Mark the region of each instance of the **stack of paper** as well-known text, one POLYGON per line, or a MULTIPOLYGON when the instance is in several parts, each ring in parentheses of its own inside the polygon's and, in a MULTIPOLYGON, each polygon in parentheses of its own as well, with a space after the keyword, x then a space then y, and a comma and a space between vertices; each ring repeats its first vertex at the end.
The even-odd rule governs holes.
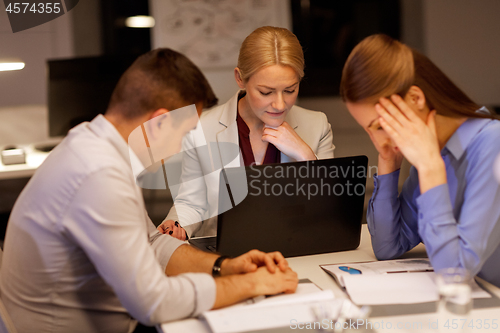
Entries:
POLYGON ((203 316, 207 321, 213 333, 232 333, 252 331, 277 328, 282 327, 291 327, 300 323, 317 322, 327 318, 333 319, 338 317, 341 312, 344 313, 346 308, 346 301, 350 304, 348 316, 356 317, 359 309, 348 300, 343 299, 335 300, 332 290, 322 291, 312 283, 300 283, 295 294, 288 294, 269 297, 259 297, 254 304, 241 304, 223 309, 205 312, 203 316))
MULTIPOLYGON (((357 305, 407 304, 438 301, 439 296, 432 267, 428 259, 403 259, 395 260, 329 265, 319 266, 335 278, 341 286, 345 288, 351 299, 357 305)), ((473 280, 472 289, 472 298, 487 298, 492 296, 482 289, 473 280)))

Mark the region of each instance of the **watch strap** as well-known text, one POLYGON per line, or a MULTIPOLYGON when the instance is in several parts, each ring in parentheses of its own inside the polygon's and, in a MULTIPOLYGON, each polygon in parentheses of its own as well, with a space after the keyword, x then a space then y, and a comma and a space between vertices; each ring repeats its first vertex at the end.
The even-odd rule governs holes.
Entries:
POLYGON ((221 268, 222 262, 226 259, 231 258, 228 256, 219 256, 214 263, 213 267, 212 268, 212 275, 213 277, 217 277, 221 276, 221 268))

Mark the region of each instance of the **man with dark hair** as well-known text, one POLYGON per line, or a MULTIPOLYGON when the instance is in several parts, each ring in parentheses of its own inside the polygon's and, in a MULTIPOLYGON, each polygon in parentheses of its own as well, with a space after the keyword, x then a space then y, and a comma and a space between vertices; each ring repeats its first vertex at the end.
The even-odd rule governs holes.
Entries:
MULTIPOLYGON (((152 51, 141 57, 124 73, 113 94, 106 114, 74 128, 42 164, 21 194, 11 214, 4 247, 3 264, 0 276, 1 298, 19 332, 131 332, 137 323, 132 316, 147 326, 194 315, 210 309, 225 306, 253 296, 294 291, 297 285, 297 275, 289 269, 286 261, 280 253, 267 254, 254 250, 234 259, 227 259, 199 251, 170 236, 158 233, 145 211, 141 191, 136 184, 130 162, 140 160, 127 145, 128 137, 135 129, 152 120, 168 118, 174 108, 195 104, 200 114, 202 108, 213 105, 216 99, 207 81, 197 67, 179 53, 166 49, 152 51)), ((177 119, 179 128, 191 129, 194 124, 177 119)), ((165 121, 156 121, 155 130, 162 131, 165 121)))

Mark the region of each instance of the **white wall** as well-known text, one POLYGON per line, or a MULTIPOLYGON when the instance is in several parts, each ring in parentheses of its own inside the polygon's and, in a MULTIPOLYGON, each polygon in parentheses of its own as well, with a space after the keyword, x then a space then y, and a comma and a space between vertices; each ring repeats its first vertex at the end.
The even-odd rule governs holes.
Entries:
POLYGON ((27 104, 46 104, 47 99, 46 86, 46 59, 73 56, 71 15, 64 15, 54 20, 33 28, 17 33, 12 32, 3 2, 0 6, 0 58, 19 58, 27 64, 22 71, 0 72, 0 107, 27 104))
POLYGON ((37 27, 22 32, 12 33, 4 6, 0 4, 0 58, 19 58, 27 64, 22 71, 0 72, 0 149, 3 145, 24 144, 48 141, 47 88, 47 74, 46 61, 50 59, 97 55, 101 54, 100 0, 86 0, 80 2, 74 9, 67 14, 37 27))
POLYGON ((234 73, 234 68, 227 68, 223 69, 216 69, 212 70, 208 69, 202 69, 203 73, 206 77, 219 100, 218 104, 222 104, 229 100, 238 90, 239 88, 235 80, 234 73))
POLYGON ((500 0, 424 0, 423 12, 424 16, 425 53, 460 87, 475 101, 482 105, 500 105, 500 0))

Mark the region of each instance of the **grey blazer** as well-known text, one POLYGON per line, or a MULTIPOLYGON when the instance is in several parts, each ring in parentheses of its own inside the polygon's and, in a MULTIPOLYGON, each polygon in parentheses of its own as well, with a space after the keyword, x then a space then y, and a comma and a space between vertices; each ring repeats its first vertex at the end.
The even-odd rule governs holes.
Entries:
MULTIPOLYGON (((183 143, 183 150, 182 173, 178 190, 178 194, 174 199, 174 206, 165 219, 178 221, 185 229, 190 237, 195 236, 210 236, 216 234, 216 221, 218 202, 219 178, 221 167, 236 167, 244 165, 239 149, 238 129, 236 121, 238 97, 241 90, 226 103, 203 113, 200 119, 201 126, 187 135, 183 143)), ((333 158, 334 154, 333 135, 325 113, 307 110, 297 106, 293 106, 288 113, 285 120, 310 147, 319 159, 333 158)), ((281 162, 284 163, 296 161, 281 152, 281 162)))

